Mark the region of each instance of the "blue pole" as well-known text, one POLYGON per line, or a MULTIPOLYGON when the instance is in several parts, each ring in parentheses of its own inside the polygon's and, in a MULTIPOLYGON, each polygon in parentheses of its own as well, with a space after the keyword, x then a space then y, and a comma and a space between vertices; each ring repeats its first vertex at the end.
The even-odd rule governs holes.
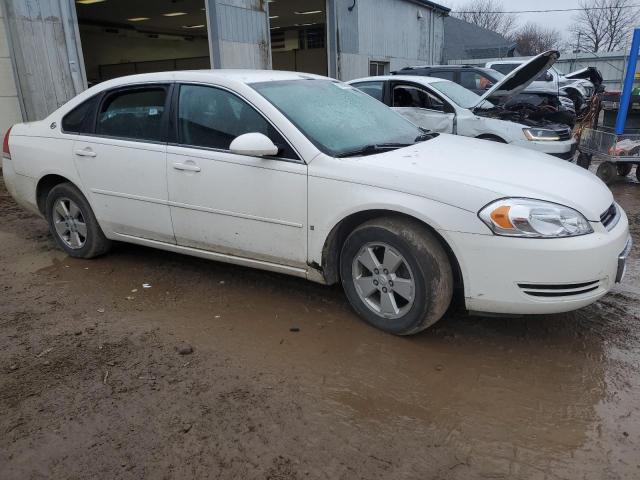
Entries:
POLYGON ((640 48, 640 28, 636 28, 634 31, 632 43, 621 97, 615 127, 615 133, 619 135, 623 134, 629 107, 635 76, 638 55, 640 48))

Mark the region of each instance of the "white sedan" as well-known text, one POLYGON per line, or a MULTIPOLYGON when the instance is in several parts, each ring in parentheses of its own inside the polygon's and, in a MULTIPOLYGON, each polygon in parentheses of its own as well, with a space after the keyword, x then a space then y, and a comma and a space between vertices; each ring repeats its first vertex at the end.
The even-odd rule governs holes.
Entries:
POLYGON ((10 193, 22 206, 45 217, 57 244, 72 257, 89 258, 106 253, 116 240, 299 276, 324 284, 341 283, 354 310, 370 324, 393 334, 414 334, 439 320, 456 297, 471 311, 510 314, 563 312, 588 305, 607 293, 622 277, 630 244, 627 217, 600 179, 582 169, 530 150, 444 134, 427 134, 380 102, 341 82, 313 75, 271 71, 214 71, 156 73, 114 79, 89 89, 41 121, 15 125, 5 137, 3 148, 3 174, 10 193))
POLYGON ((499 105, 519 94, 555 61, 557 52, 550 51, 539 55, 510 72, 494 84, 487 86, 486 92, 481 96, 458 84, 446 79, 413 75, 394 75, 370 77, 353 80, 348 83, 391 107, 420 127, 437 132, 454 134, 515 145, 553 155, 562 159, 569 160, 573 158, 577 145, 569 126, 545 119, 546 106, 541 106, 525 114, 527 108, 510 109, 499 105))

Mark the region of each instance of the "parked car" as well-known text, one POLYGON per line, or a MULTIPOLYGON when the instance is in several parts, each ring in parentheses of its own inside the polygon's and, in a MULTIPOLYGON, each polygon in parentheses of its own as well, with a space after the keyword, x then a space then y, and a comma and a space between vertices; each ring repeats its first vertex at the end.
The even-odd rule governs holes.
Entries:
POLYGON ((627 215, 613 200, 610 190, 595 176, 578 167, 529 150, 445 134, 428 134, 369 95, 336 80, 308 74, 268 71, 236 71, 214 70, 144 74, 106 81, 82 93, 42 121, 14 125, 3 141, 3 175, 10 194, 24 207, 45 217, 56 242, 71 257, 88 258, 107 253, 113 241, 128 242, 195 256, 289 274, 325 284, 342 283, 348 300, 360 317, 384 331, 403 335, 416 333, 442 318, 457 293, 470 311, 510 314, 552 313, 573 310, 597 301, 622 279, 630 242, 627 215))
MULTIPOLYGON (((507 110, 513 112, 523 112, 527 114, 533 113, 549 121, 560 123, 573 127, 576 120, 574 101, 568 97, 566 93, 551 89, 547 85, 543 88, 537 88, 530 85, 519 94, 512 96, 501 105, 507 110)), ((434 77, 452 81, 472 91, 481 96, 494 85, 503 79, 505 75, 493 69, 470 65, 436 65, 434 66, 424 66, 406 67, 391 74, 396 75, 410 75, 434 77)))
MULTIPOLYGON (((531 88, 538 91, 548 90, 552 92, 558 92, 571 99, 574 105, 575 113, 581 113, 588 105, 592 97, 599 89, 602 83, 602 77, 599 71, 592 67, 586 68, 564 75, 557 71, 554 67, 550 67, 547 71, 543 72, 531 85, 531 88)), ((484 66, 489 69, 493 69, 505 75, 506 75, 521 65, 527 62, 527 60, 515 60, 512 59, 487 62, 484 66)))
MULTIPOLYGON (((533 63, 528 69, 526 65, 521 69, 515 70, 496 83, 481 96, 451 81, 433 77, 389 75, 352 80, 349 84, 360 89, 393 108, 418 126, 437 132, 448 133, 511 144, 535 150, 568 160, 573 158, 576 148, 576 142, 568 126, 514 113, 505 114, 504 109, 494 106, 504 101, 506 97, 514 95, 531 79, 537 76, 533 63)), ((547 56, 541 55, 537 61, 539 68, 545 68, 547 56)))

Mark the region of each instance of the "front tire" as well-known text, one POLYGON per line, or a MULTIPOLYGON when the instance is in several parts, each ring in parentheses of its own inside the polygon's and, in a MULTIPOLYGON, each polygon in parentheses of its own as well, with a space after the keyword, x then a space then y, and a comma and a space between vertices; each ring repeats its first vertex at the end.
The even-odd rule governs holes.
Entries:
POLYGON ((447 255, 441 243, 423 226, 416 221, 400 218, 380 218, 369 221, 355 229, 348 237, 343 246, 340 261, 341 279, 347 297, 354 310, 368 323, 386 332, 398 335, 409 335, 417 333, 432 325, 442 317, 450 305, 453 294, 453 272, 447 255))
POLYGON ((53 187, 47 196, 45 213, 51 233, 59 246, 71 257, 89 259, 106 253, 111 248, 111 241, 107 239, 102 231, 88 202, 82 193, 70 183, 62 183, 53 187))
POLYGON ((603 161, 597 168, 596 174, 604 183, 608 185, 612 183, 616 178, 618 172, 616 166, 613 162, 607 161, 603 161))

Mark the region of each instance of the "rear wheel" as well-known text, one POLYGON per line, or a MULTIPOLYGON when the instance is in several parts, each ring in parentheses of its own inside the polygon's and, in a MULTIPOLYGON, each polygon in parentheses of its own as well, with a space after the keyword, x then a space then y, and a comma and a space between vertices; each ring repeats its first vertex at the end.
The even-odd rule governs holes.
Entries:
POLYGON ((617 172, 619 176, 625 177, 631 172, 633 165, 628 163, 621 163, 617 164, 617 172))
POLYGON ((69 183, 62 183, 52 188, 46 199, 46 217, 48 221, 50 230, 57 243, 68 255, 78 258, 91 258, 105 253, 111 248, 111 242, 105 237, 85 197, 76 187, 69 183))
POLYGON ((596 173, 599 178, 607 185, 613 182, 617 175, 617 169, 615 164, 608 161, 604 161, 599 165, 596 173))
POLYGON ((354 309, 365 321, 382 330, 398 335, 414 334, 437 322, 445 313, 451 302, 453 291, 453 278, 452 269, 447 255, 439 241, 424 227, 415 221, 399 218, 382 218, 372 220, 356 228, 345 241, 341 256, 341 279, 347 298, 354 309))

